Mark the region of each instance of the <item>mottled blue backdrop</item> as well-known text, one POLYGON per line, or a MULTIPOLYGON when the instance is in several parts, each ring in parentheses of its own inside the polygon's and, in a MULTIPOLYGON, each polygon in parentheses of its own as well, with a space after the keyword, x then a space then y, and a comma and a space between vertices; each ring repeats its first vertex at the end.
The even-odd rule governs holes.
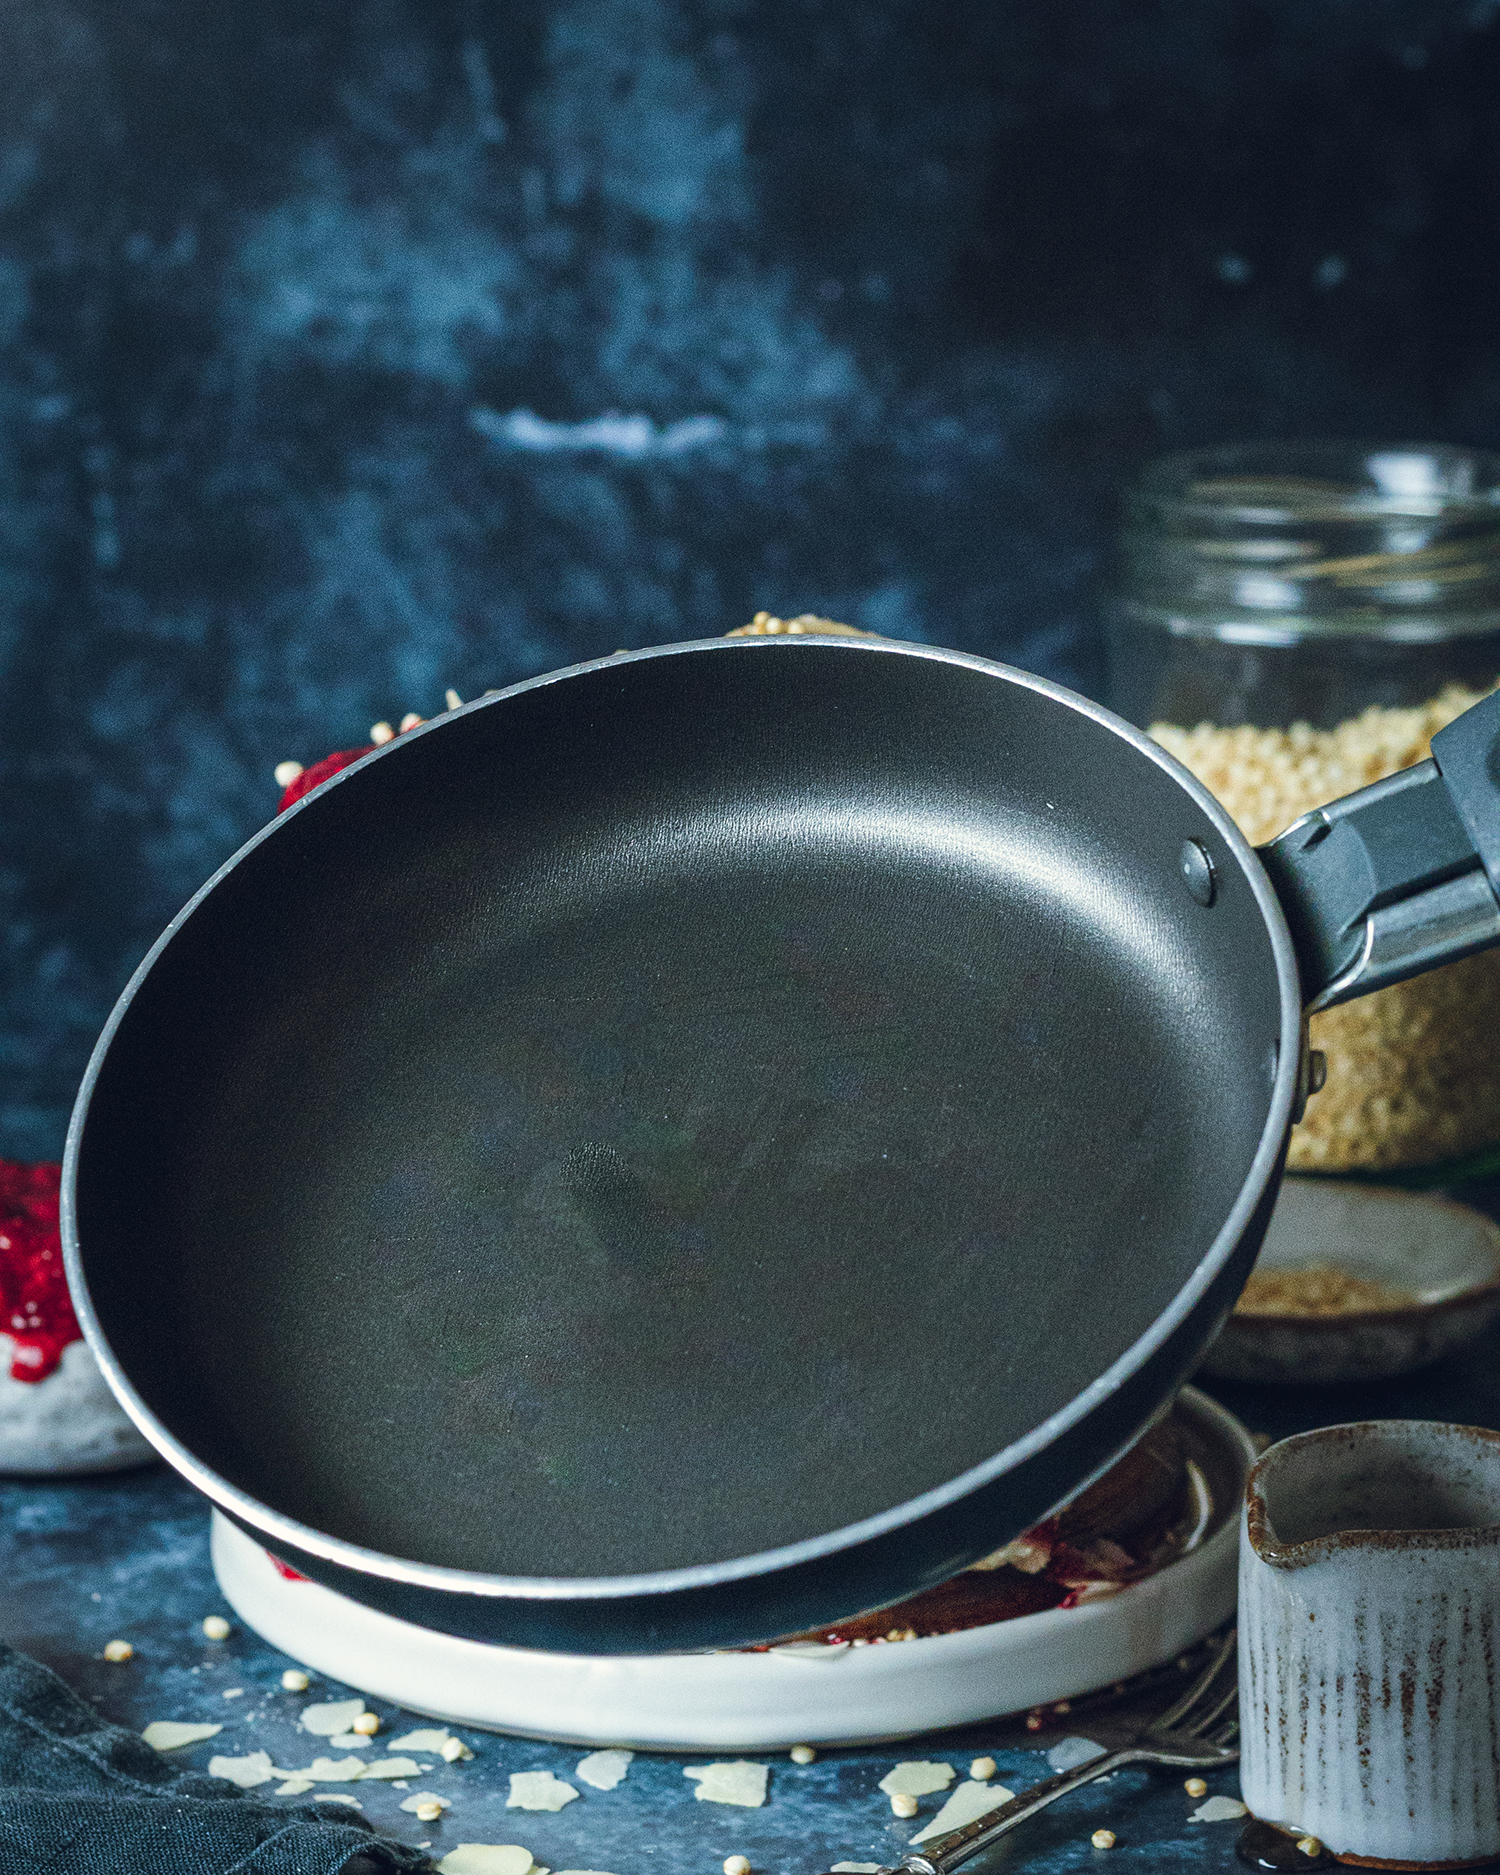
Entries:
POLYGON ((764 605, 979 649, 1091 688, 1098 680, 1097 601, 1121 477, 1166 444, 1331 431, 1500 442, 1500 4, 1485 0, 727 0, 0 0, 0 745, 4 805, 0 881, 0 1153, 55 1155, 85 1052, 125 976, 175 907, 273 808, 272 763, 363 738, 370 722, 613 648, 723 631, 764 605))

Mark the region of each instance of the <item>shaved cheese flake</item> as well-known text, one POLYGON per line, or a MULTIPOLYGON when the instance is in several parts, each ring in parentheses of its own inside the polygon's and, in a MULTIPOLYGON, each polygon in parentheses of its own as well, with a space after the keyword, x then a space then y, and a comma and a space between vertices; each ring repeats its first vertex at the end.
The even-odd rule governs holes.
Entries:
POLYGON ((437 1793, 426 1791, 420 1791, 403 1799, 399 1807, 404 1811, 415 1812, 420 1806, 436 1804, 445 1810, 451 1807, 451 1801, 437 1793))
POLYGON ((697 1782, 696 1800, 747 1807, 761 1807, 765 1802, 769 1765, 742 1760, 684 1767, 683 1775, 697 1782))
POLYGON ((922 1761, 903 1761, 895 1766, 880 1782, 878 1788, 889 1796, 901 1795, 919 1797, 947 1788, 953 1781, 956 1774, 951 1764, 922 1761))
POLYGON ((931 1823, 909 1840, 915 1844, 960 1828, 1012 1799, 1013 1793, 1001 1785, 967 1780, 956 1787, 931 1823))
POLYGON ((1060 1773, 1071 1770, 1104 1754, 1105 1748, 1092 1740, 1079 1736, 1068 1736, 1059 1741, 1047 1751, 1047 1760, 1053 1771, 1060 1773))
POLYGON ((575 1769, 575 1775, 594 1788, 604 1791, 612 1790, 624 1780, 634 1755, 633 1751, 622 1749, 606 1749, 590 1753, 579 1762, 575 1769))
POLYGON ((159 1752, 172 1751, 210 1738, 218 1734, 223 1728, 221 1724, 204 1724, 187 1722, 155 1721, 145 1727, 142 1736, 146 1743, 159 1752))
POLYGON ((346 1750, 368 1750, 373 1742, 370 1736, 354 1732, 346 1732, 333 1736, 329 1741, 331 1749, 346 1750))
POLYGON ((314 1734, 331 1738, 349 1732, 355 1719, 365 1711, 365 1701, 356 1697, 349 1700, 317 1703, 304 1708, 299 1716, 303 1729, 314 1734))
POLYGON ((881 1865, 877 1863, 849 1861, 841 1861, 833 1864, 829 1875, 879 1875, 881 1865))
POLYGON ((268 1752, 260 1750, 241 1757, 213 1756, 208 1765, 208 1775, 224 1778, 245 1789, 254 1788, 268 1781, 278 1773, 268 1752))
POLYGON ((364 1767, 360 1775, 363 1780, 373 1780, 405 1778, 421 1774, 425 1768, 409 1757, 399 1756, 377 1761, 364 1767))
POLYGON ((334 1759, 320 1756, 314 1759, 311 1765, 304 1770, 288 1771, 287 1776, 304 1776, 319 1782, 339 1782, 356 1781, 367 1768, 360 1759, 353 1757, 334 1759))
POLYGON ((1248 1814, 1246 1805, 1241 1801, 1221 1795, 1209 1797, 1189 1818, 1189 1822, 1217 1822, 1241 1819, 1248 1814))
POLYGON ((331 1792, 318 1792, 315 1797, 315 1801, 323 1803, 337 1803, 356 1808, 363 1808, 360 1800, 351 1795, 331 1792))
POLYGON ((506 1806, 527 1810, 557 1812, 580 1795, 572 1786, 558 1779, 550 1771, 511 1773, 509 1779, 510 1792, 506 1806))
POLYGON ((437 1864, 441 1875, 530 1875, 535 1866, 530 1851, 518 1845, 499 1845, 475 1843, 464 1843, 457 1846, 437 1864))
POLYGON ((449 1742, 451 1735, 445 1728, 428 1728, 418 1729, 388 1741, 387 1748, 394 1752, 424 1751, 440 1755, 445 1744, 449 1742))
POLYGON ((274 1794, 279 1795, 301 1795, 313 1788, 313 1779, 292 1776, 278 1786, 274 1794))

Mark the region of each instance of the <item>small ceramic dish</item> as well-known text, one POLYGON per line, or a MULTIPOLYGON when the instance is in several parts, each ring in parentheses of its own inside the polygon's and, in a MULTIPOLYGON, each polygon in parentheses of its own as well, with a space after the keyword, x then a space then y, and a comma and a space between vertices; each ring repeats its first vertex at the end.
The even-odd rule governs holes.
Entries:
POLYGON ((154 1463, 158 1456, 119 1406, 87 1345, 80 1339, 67 1344, 55 1369, 38 1380, 16 1378, 13 1369, 15 1343, 9 1335, 0 1334, 0 1476, 50 1477, 102 1473, 154 1463))
POLYGON ((868 1646, 793 1643, 761 1651, 607 1658, 545 1654, 435 1634, 361 1606, 301 1577, 289 1578, 256 1542, 215 1512, 211 1552, 219 1585, 238 1615, 265 1639, 319 1673, 419 1713, 454 1723, 580 1744, 665 1749, 785 1749, 794 1744, 876 1743, 1072 1698, 1147 1670, 1187 1649, 1229 1617, 1235 1603, 1239 1504, 1256 1448, 1235 1417, 1191 1388, 1179 1400, 1212 1451, 1212 1512, 1201 1545, 1153 1575, 1103 1599, 955 1632, 868 1646))
POLYGON ((1329 1266, 1359 1280, 1406 1292, 1415 1299, 1407 1306, 1315 1315, 1234 1312, 1203 1363, 1202 1373, 1227 1380, 1295 1384, 1367 1381, 1411 1372, 1473 1341, 1500 1313, 1500 1227, 1471 1207, 1428 1194, 1339 1179, 1289 1176, 1285 1181, 1256 1267, 1257 1272, 1304 1272, 1315 1266, 1329 1266))

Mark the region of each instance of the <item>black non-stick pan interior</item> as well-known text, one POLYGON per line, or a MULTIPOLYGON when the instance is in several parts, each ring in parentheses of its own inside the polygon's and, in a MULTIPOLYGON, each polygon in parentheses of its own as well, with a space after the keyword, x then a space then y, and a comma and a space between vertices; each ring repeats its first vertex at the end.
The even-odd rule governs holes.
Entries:
POLYGON ((959 663, 864 646, 767 641, 614 663, 483 705, 411 736, 309 801, 242 857, 178 930, 130 1003, 95 1085, 79 1152, 78 1229, 92 1301, 121 1366, 166 1428, 234 1485, 303 1524, 398 1558, 525 1577, 621 1575, 740 1557, 835 1530, 937 1487, 1026 1434, 1100 1376, 1170 1304, 1228 1216, 1265 1127, 1281 1015, 1270 941, 1244 875, 1221 860, 1215 905, 1196 904, 1178 871, 1183 838, 1218 836, 1171 774, 1063 701, 959 663))

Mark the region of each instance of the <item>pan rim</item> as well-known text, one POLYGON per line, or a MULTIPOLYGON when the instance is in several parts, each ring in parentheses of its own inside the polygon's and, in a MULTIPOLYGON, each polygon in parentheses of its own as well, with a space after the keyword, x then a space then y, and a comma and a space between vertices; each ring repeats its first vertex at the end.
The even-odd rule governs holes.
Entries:
MULTIPOLYGON (((337 1568, 399 1584, 488 1600, 604 1603, 726 1587, 836 1558, 948 1508, 1022 1465, 1073 1429, 1129 1381, 1180 1328, 1229 1261, 1279 1164, 1291 1120, 1299 1069, 1303 1007, 1298 965, 1280 902, 1254 850, 1222 805, 1187 768, 1136 726, 1086 697, 1048 679, 971 653, 902 641, 809 634, 794 636, 722 637, 684 641, 591 659, 492 691, 375 748, 266 822, 219 867, 176 914, 133 972, 96 1041, 72 1111, 63 1160, 60 1223, 66 1272, 79 1325, 117 1401, 152 1446, 193 1486, 243 1527, 337 1568), (1088 1387, 1022 1437, 954 1477, 890 1508, 833 1531, 741 1557, 629 1575, 582 1577, 507 1576, 393 1557, 318 1530, 266 1505, 207 1465, 156 1418, 116 1359, 93 1306, 83 1266, 75 1203, 77 1171, 92 1097, 111 1045, 145 979, 190 918, 225 878, 271 837, 352 775, 452 721, 546 686, 633 663, 691 654, 798 655, 832 653, 913 657, 960 667, 1022 687, 1087 717, 1152 761, 1192 799, 1235 858, 1261 913, 1276 969, 1281 1011, 1278 1059, 1267 1114, 1252 1162, 1229 1213, 1190 1277, 1145 1331, 1088 1387)), ((1077 1486, 1081 1489, 1111 1464, 1115 1454, 1077 1486)))

